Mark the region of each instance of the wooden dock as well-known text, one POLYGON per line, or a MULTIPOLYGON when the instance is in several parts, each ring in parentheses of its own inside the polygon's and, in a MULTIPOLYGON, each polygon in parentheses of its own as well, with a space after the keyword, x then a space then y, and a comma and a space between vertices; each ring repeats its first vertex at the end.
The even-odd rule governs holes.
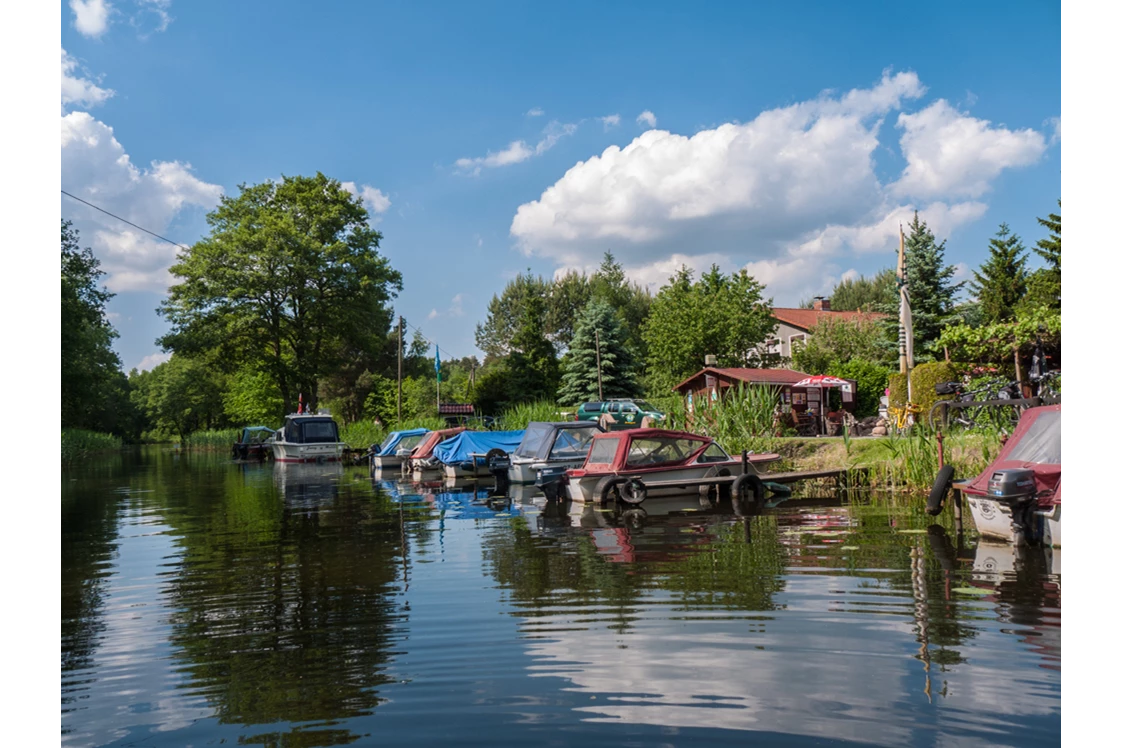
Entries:
POLYGON ((822 470, 786 472, 778 473, 761 473, 760 478, 765 481, 781 484, 790 484, 805 480, 832 478, 841 483, 845 483, 848 470, 835 468, 822 470))

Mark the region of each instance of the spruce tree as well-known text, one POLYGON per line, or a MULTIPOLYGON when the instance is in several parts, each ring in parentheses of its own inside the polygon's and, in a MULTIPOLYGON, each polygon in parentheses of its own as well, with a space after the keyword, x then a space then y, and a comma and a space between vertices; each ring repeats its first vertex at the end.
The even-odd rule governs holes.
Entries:
POLYGON ((1038 241, 1033 251, 1045 260, 1045 267, 1037 269, 1029 276, 1026 295, 1020 307, 1020 312, 1026 312, 1043 307, 1051 309, 1060 309, 1061 282, 1061 217, 1057 214, 1050 214, 1046 219, 1038 218, 1038 223, 1049 230, 1049 236, 1038 241))
POLYGON ((566 361, 561 387, 558 393, 559 402, 570 405, 599 399, 597 371, 597 338, 599 334, 601 378, 604 398, 636 397, 640 392, 631 353, 625 343, 625 335, 611 306, 602 300, 593 299, 585 308, 579 317, 566 361))
POLYGON ((545 334, 545 301, 541 296, 533 294, 525 298, 517 329, 511 339, 511 353, 507 360, 510 377, 509 403, 528 402, 542 399, 551 400, 555 398, 559 378, 556 350, 545 334))
POLYGON ((1006 321, 1014 317, 1014 308, 1025 295, 1027 286, 1026 249, 1017 235, 1011 233, 1007 224, 1002 222, 994 238, 990 240, 989 257, 974 274, 974 280, 968 287, 978 300, 986 324, 1006 321))
POLYGON ((920 220, 918 212, 914 212, 914 217, 905 240, 905 249, 907 268, 907 280, 913 323, 914 347, 918 360, 931 359, 930 355, 925 356, 922 352, 930 352, 954 306, 954 297, 963 284, 950 281, 956 268, 945 264, 944 257, 946 240, 938 243, 926 223, 920 220))

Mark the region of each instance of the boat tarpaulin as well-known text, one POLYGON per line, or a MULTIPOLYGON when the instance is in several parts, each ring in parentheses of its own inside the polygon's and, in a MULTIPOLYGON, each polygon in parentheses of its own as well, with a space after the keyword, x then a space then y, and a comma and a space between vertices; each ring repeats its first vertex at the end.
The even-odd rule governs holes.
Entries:
POLYGON ((470 460, 476 455, 482 456, 487 454, 490 450, 498 448, 509 454, 517 449, 524 436, 524 429, 515 431, 465 431, 442 443, 433 449, 433 457, 444 464, 453 464, 470 460))
POLYGON ((1059 404, 1028 409, 1021 416, 1017 427, 995 460, 963 488, 967 493, 986 496, 988 481, 996 471, 1012 469, 1033 469, 1039 495, 1038 504, 1045 507, 1060 503, 1061 448, 1061 408, 1059 404))
POLYGON ((415 437, 420 437, 428 433, 429 430, 422 428, 391 432, 382 443, 379 447, 377 454, 382 455, 394 454, 400 446, 406 446, 411 448, 416 445, 419 440, 415 437), (403 445, 403 441, 408 442, 403 445))

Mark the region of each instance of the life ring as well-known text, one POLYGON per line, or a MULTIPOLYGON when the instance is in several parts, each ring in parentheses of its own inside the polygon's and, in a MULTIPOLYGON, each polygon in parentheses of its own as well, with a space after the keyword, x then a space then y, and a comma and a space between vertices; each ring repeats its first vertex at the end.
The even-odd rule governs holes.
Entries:
POLYGON ((648 491, 646 486, 639 478, 633 478, 620 484, 618 491, 621 500, 627 504, 638 505, 647 499, 647 495, 648 491))
POLYGON ((730 489, 731 496, 734 501, 739 501, 747 499, 751 496, 754 503, 762 503, 764 498, 765 492, 763 483, 757 475, 750 473, 746 473, 737 477, 733 483, 730 489))
POLYGON ((940 514, 954 476, 954 469, 952 465, 945 465, 938 473, 932 487, 927 503, 926 510, 929 515, 934 516, 940 514))

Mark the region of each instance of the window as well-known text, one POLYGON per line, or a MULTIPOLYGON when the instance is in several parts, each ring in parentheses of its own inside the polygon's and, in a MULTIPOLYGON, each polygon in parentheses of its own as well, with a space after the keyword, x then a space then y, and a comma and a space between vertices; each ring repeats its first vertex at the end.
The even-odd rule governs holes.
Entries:
POLYGON ((590 427, 577 429, 559 429, 548 459, 555 460, 569 460, 580 459, 589 453, 590 444, 597 433, 601 433, 599 429, 590 427))
POLYGON ((764 344, 767 352, 771 354, 781 354, 781 341, 777 338, 768 338, 764 344))
POLYGON ((621 412, 626 413, 637 413, 637 407, 633 404, 629 403, 622 404, 621 412))
POLYGON ((515 452, 515 455, 521 457, 532 457, 536 456, 544 445, 547 438, 549 438, 553 430, 552 425, 545 423, 529 424, 522 440, 515 452))
POLYGON ((794 334, 789 337, 789 343, 790 353, 794 355, 794 353, 806 344, 807 334, 794 334))
POLYGON ((600 412, 602 408, 602 402, 590 402, 582 405, 581 409, 587 412, 600 412))
POLYGON ((697 460, 698 463, 704 463, 723 462, 731 460, 730 456, 716 443, 712 443, 697 460))
POLYGON ((594 464, 610 464, 613 462, 620 440, 619 438, 603 438, 593 440, 593 446, 587 459, 587 463, 594 464))
POLYGON ((609 403, 608 412, 614 414, 620 412, 621 408, 621 404, 618 402, 609 403))
POLYGON ((315 420, 313 421, 306 421, 302 424, 303 436, 302 443, 330 443, 338 441, 337 435, 336 424, 330 420, 315 420))
POLYGON ((653 437, 632 440, 627 460, 627 467, 653 466, 684 461, 691 454, 703 444, 700 440, 681 438, 653 437))

